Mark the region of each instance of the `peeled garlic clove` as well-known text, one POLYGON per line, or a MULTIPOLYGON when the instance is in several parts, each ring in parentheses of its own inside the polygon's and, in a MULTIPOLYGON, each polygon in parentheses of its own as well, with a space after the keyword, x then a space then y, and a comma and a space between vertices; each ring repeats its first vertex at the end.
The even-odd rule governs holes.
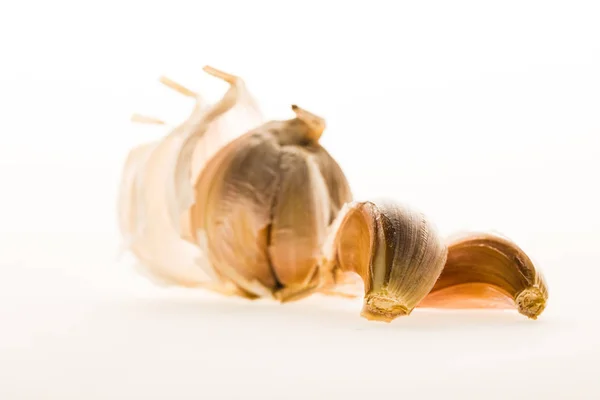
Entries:
POLYGON ((272 121, 253 129, 218 152, 208 163, 200 175, 195 187, 195 203, 190 210, 189 218, 190 238, 204 248, 214 268, 224 277, 238 285, 240 289, 257 296, 273 296, 281 300, 285 300, 307 290, 316 283, 317 266, 320 260, 320 249, 327 233, 327 228, 343 203, 350 200, 351 194, 348 184, 336 161, 317 143, 326 125, 322 119, 298 107, 292 106, 297 118, 285 121, 272 121))
POLYGON ((388 322, 399 316, 408 315, 433 287, 446 261, 447 249, 434 227, 424 215, 401 205, 384 202, 356 202, 348 205, 340 214, 331 231, 332 238, 326 243, 324 252, 331 273, 355 273, 363 279, 365 296, 362 314, 366 319, 380 320, 388 322))
MULTIPOLYGON (((253 105, 239 99, 251 99, 250 95, 244 96, 244 87, 240 84, 234 85, 222 100, 213 106, 206 105, 197 94, 166 78, 161 78, 162 82, 180 92, 196 99, 196 106, 187 120, 158 142, 142 146, 130 153, 124 167, 120 190, 119 205, 120 225, 128 248, 137 258, 140 263, 140 271, 157 283, 185 286, 207 286, 209 282, 219 282, 218 277, 201 249, 183 239, 180 227, 182 209, 191 203, 192 179, 218 149, 251 127, 255 120, 261 119, 261 115, 253 114, 254 118, 240 118, 239 109, 249 114, 248 109, 254 110, 253 105), (223 122, 227 118, 233 118, 239 126, 238 130, 222 128, 236 125, 223 122), (239 125, 243 120, 249 123, 244 129, 239 125), (238 106, 238 110, 232 110, 233 106, 238 106)), ((208 72, 214 75, 220 72, 207 67, 208 72)), ((226 286, 226 282, 221 282, 222 286, 226 286)))
POLYGON ((449 245, 448 258, 441 276, 428 296, 420 303, 418 307, 449 308, 516 308, 522 314, 535 320, 544 310, 548 296, 548 290, 544 279, 531 260, 517 245, 508 239, 491 233, 471 233, 453 240, 449 245))

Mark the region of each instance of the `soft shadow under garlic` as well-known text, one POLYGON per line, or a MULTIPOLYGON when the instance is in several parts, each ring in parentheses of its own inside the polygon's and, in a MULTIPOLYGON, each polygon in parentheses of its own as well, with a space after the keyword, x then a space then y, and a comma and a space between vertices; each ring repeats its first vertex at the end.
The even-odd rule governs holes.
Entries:
POLYGON ((522 314, 535 320, 544 310, 548 296, 548 290, 541 272, 537 270, 530 258, 514 243, 508 239, 491 233, 471 233, 452 240, 448 247, 448 258, 440 277, 431 291, 418 307, 437 308, 515 308, 522 314))

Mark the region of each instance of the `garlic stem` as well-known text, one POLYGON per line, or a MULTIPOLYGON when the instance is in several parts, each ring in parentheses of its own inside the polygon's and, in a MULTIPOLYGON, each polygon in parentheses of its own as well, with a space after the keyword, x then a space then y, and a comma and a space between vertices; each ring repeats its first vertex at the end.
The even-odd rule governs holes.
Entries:
POLYGON ((326 123, 324 119, 308 111, 301 108, 296 105, 292 105, 291 108, 295 113, 298 119, 299 119, 307 124, 309 128, 309 132, 307 138, 314 141, 318 141, 324 131, 326 127, 326 123))

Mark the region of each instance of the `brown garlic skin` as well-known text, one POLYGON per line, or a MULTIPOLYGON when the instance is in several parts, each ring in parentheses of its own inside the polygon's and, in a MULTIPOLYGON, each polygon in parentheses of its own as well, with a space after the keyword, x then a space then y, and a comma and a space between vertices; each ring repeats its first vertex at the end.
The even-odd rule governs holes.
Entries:
POLYGON ((271 121, 254 129, 228 144, 213 157, 202 171, 194 186, 194 202, 187 216, 188 238, 201 246, 223 283, 232 283, 238 287, 241 294, 247 297, 271 297, 285 301, 315 290, 319 284, 321 248, 327 234, 328 227, 335 218, 342 206, 352 198, 350 187, 339 165, 318 142, 326 124, 322 119, 298 107, 292 106, 297 118, 285 121, 271 121))
POLYGON ((332 239, 326 243, 324 253, 332 275, 355 274, 361 277, 364 283, 364 302, 362 316, 368 319, 389 322, 397 317, 409 314, 433 287, 446 261, 447 249, 433 225, 420 213, 400 205, 392 203, 357 202, 347 206, 332 229, 332 239))
POLYGON ((509 239, 490 233, 471 233, 453 240, 449 243, 448 258, 441 276, 428 296, 420 303, 418 307, 447 308, 515 308, 528 318, 535 319, 544 311, 548 297, 548 290, 543 276, 524 251, 509 239))

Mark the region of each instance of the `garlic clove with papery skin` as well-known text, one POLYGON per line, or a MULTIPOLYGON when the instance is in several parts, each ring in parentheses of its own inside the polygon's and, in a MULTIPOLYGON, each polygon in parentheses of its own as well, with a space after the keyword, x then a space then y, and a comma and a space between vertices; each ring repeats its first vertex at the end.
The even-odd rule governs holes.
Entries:
POLYGON ((421 213, 398 203, 380 201, 376 202, 367 201, 350 203, 346 206, 332 226, 328 240, 324 244, 324 253, 325 274, 336 275, 355 274, 362 278, 364 285, 364 301, 362 316, 368 319, 388 322, 400 316, 409 315, 433 287, 446 261, 447 249, 433 224, 421 213))
POLYGON ((536 319, 544 311, 548 297, 548 289, 543 275, 524 251, 509 239, 497 234, 481 232, 473 232, 454 237, 448 244, 448 259, 439 279, 432 290, 418 306, 425 308, 487 308, 516 309, 522 314, 531 319, 536 319))

